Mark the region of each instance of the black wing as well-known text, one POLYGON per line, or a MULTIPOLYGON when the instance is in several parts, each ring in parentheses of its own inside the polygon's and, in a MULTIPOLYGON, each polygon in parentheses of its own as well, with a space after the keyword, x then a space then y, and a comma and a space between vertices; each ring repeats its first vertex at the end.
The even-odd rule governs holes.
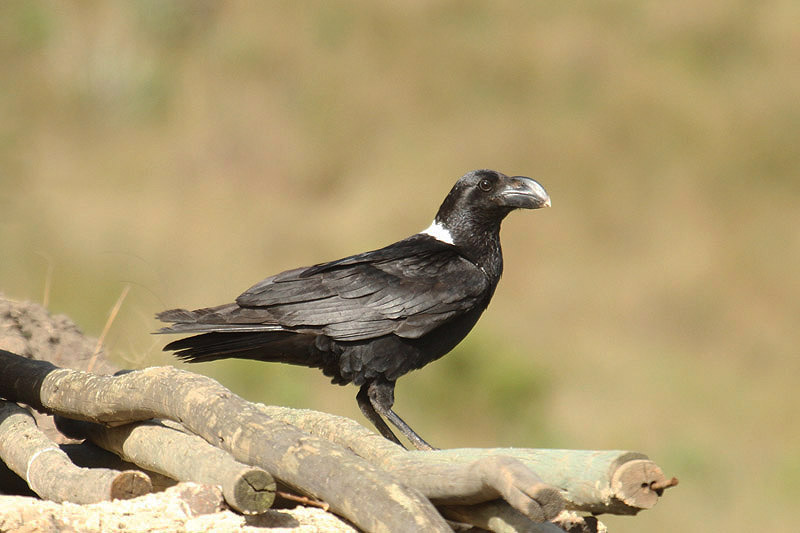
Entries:
MULTIPOLYGON (((215 331, 273 331, 277 329, 324 334, 337 340, 352 341, 368 339, 392 333, 405 338, 418 338, 458 315, 485 304, 492 291, 491 283, 479 268, 459 254, 454 247, 424 235, 416 235, 382 249, 307 268, 288 271, 266 279, 252 287, 238 297, 235 304, 207 310, 198 321, 208 325, 193 331, 211 331, 213 322, 222 325, 215 331)), ((173 321, 170 316, 161 317, 173 321)))

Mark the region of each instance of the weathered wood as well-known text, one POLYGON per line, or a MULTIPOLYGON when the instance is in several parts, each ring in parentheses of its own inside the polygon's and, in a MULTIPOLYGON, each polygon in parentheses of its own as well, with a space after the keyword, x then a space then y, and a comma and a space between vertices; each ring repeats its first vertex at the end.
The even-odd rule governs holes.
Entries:
POLYGON ((136 497, 151 491, 150 479, 140 471, 119 471, 107 469, 88 469, 75 466, 64 452, 38 429, 32 416, 28 411, 9 401, 0 401, 0 457, 16 474, 25 479, 31 489, 42 498, 59 502, 68 501, 75 503, 91 503, 112 499, 124 499, 136 497))
MULTIPOLYGON (((678 482, 667 480, 660 468, 643 454, 626 451, 551 450, 519 448, 469 449, 438 450, 430 452, 407 451, 401 447, 375 436, 371 431, 349 419, 315 411, 291 409, 273 406, 259 406, 265 413, 350 449, 355 453, 382 468, 395 474, 405 483, 416 488, 439 503, 452 503, 462 497, 462 503, 485 501, 492 493, 476 486, 475 480, 486 482, 486 476, 497 475, 498 469, 482 466, 475 462, 502 456, 515 459, 537 474, 547 485, 559 488, 568 508, 585 512, 623 514, 634 514, 655 505, 662 491, 657 488, 663 483, 673 484, 678 482), (476 475, 466 475, 463 469, 469 466, 484 473, 476 475)), ((545 493, 543 501, 550 495, 545 493)))
MULTIPOLYGON (((427 451, 411 456, 407 450, 375 434, 350 419, 309 410, 300 410, 258 405, 264 412, 275 418, 297 425, 313 434, 333 441, 371 462, 392 473, 405 484, 417 488, 437 505, 475 504, 503 498, 507 503, 534 522, 541 522, 555 517, 564 507, 564 501, 558 489, 543 482, 539 476, 516 459, 499 456, 477 458, 471 465, 461 462, 448 465, 440 461, 418 460, 428 454, 435 454, 439 451, 427 451)), ((485 516, 488 511, 483 509, 478 515, 485 516)), ((489 509, 503 509, 503 504, 489 509)))
MULTIPOLYGON (((492 531, 510 533, 519 531, 550 532, 563 531, 555 525, 541 522, 555 517, 564 506, 561 494, 557 489, 542 482, 537 475, 513 459, 498 457, 477 459, 473 464, 444 465, 437 461, 431 462, 407 461, 407 450, 379 436, 354 421, 346 418, 310 410, 300 410, 258 404, 260 408, 271 416, 296 425, 322 438, 334 441, 370 461, 391 471, 404 482, 417 488, 433 500, 446 518, 471 524, 492 531), (506 502, 497 500, 500 493, 529 511, 526 516, 506 502)), ((435 452, 419 452, 423 456, 435 452)))
POLYGON ((367 531, 450 531, 449 527, 430 502, 418 491, 401 485, 396 478, 334 444, 305 433, 290 425, 270 418, 253 406, 209 378, 167 367, 151 368, 118 376, 98 376, 83 372, 57 368, 50 363, 28 360, 0 349, 0 393, 8 399, 22 402, 66 417, 104 423, 118 424, 157 418, 167 418, 180 422, 188 429, 216 446, 228 451, 240 462, 263 467, 274 476, 301 491, 329 503, 333 510, 367 531))
POLYGON ((64 444, 58 445, 76 466, 87 468, 107 468, 118 471, 133 470, 141 470, 150 478, 154 493, 176 485, 179 481, 159 473, 141 467, 133 463, 124 460, 115 454, 99 447, 88 441, 78 444, 64 444))
POLYGON ((647 509, 652 507, 656 504, 664 489, 678 485, 678 478, 667 479, 660 468, 646 457, 633 459, 628 456, 629 460, 622 461, 622 457, 615 462, 610 485, 616 499, 626 506, 636 509, 647 509))
POLYGON ((265 512, 272 504, 275 498, 276 485, 274 479, 263 469, 243 464, 237 461, 229 454, 213 446, 198 436, 189 434, 154 420, 123 425, 111 428, 99 424, 56 417, 57 427, 74 438, 78 435, 88 438, 95 444, 142 468, 179 480, 220 486, 226 502, 234 509, 244 514, 257 514, 265 512), (174 453, 163 453, 169 449, 174 453))
POLYGON ((635 514, 641 510, 651 508, 658 501, 658 494, 650 486, 666 479, 660 468, 643 454, 625 451, 559 450, 511 448, 487 448, 483 449, 461 449, 439 450, 432 454, 419 454, 411 452, 395 465, 399 468, 406 463, 416 464, 420 463, 429 467, 438 462, 444 465, 470 464, 483 458, 502 456, 517 459, 552 485, 564 490, 568 508, 584 512, 622 514, 635 514))

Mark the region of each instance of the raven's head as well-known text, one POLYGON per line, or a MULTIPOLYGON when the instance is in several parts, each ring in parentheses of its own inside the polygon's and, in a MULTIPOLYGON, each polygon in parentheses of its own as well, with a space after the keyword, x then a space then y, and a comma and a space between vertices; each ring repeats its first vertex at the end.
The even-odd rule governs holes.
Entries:
POLYGON ((488 233, 496 235, 503 219, 514 209, 534 209, 551 206, 550 198, 544 188, 536 181, 527 177, 515 176, 510 177, 496 171, 484 169, 470 172, 459 179, 446 197, 439 210, 432 226, 423 232, 442 241, 457 245, 461 242, 473 242, 475 238, 488 233))

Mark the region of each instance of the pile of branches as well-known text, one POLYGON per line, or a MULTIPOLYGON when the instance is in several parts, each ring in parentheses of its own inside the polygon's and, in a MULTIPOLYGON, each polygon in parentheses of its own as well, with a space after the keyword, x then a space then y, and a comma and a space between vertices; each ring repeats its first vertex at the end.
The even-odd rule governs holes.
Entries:
MULTIPOLYGON (((665 478, 660 468, 641 453, 618 451, 507 449, 459 449, 422 452, 405 450, 351 420, 319 412, 258 405, 243 400, 210 378, 164 366, 107 375, 58 367, 37 354, 17 354, 0 349, 0 458, 41 499, 87 503, 108 499, 133 498, 181 480, 219 486, 229 507, 243 514, 263 514, 274 502, 276 493, 321 505, 365 531, 449 531, 467 525, 493 531, 597 531, 596 519, 579 517, 573 512, 631 514, 653 507, 665 488, 677 482, 665 478), (54 415, 60 433, 76 440, 60 444, 38 428, 29 409, 54 415)), ((13 312, 0 310, 4 320, 13 318, 13 312)))

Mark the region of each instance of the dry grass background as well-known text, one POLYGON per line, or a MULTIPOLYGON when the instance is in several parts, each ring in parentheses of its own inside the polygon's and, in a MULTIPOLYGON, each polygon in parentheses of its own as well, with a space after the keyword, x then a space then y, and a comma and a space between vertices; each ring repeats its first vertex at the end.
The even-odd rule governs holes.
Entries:
MULTIPOLYGON (((441 446, 521 446, 635 449, 649 454, 682 484, 654 509, 637 518, 608 518, 613 531, 792 531, 800 490, 800 274, 800 66, 800 4, 790 0, 567 3, 553 2, 169 2, 2 2, 0 14, 0 289, 13 298, 43 300, 97 336, 124 285, 132 287, 105 341, 114 356, 130 366, 173 363, 161 353, 152 313, 168 307, 221 304, 266 275, 387 244, 425 227, 454 180, 469 169, 485 167, 538 178, 552 194, 553 209, 512 215, 503 228, 507 272, 486 315, 468 340, 444 359, 399 381, 397 408, 426 438, 441 446)), ((358 418, 354 388, 333 388, 315 371, 247 362, 222 362, 196 367, 253 400, 323 409, 358 418)))

